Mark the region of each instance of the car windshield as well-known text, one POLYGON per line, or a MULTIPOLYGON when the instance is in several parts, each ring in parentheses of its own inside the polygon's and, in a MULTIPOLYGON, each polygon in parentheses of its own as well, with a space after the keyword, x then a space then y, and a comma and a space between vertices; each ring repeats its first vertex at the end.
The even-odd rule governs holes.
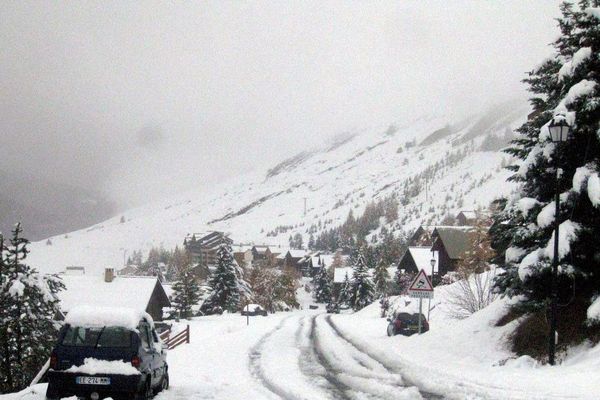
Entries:
POLYGON ((90 347, 129 347, 131 344, 131 331, 124 328, 116 327, 104 327, 100 328, 80 327, 73 327, 69 326, 62 341, 62 344, 67 346, 90 347))

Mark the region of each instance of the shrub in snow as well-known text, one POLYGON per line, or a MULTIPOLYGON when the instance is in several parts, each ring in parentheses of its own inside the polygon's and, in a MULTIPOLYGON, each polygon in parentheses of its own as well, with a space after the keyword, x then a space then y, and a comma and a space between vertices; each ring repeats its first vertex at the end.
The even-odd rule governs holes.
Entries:
POLYGON ((291 269, 280 270, 271 268, 263 268, 256 266, 250 271, 249 282, 249 297, 252 302, 260 305, 269 312, 284 311, 294 308, 298 308, 299 306, 296 296, 296 290, 299 286, 297 277, 291 269))
POLYGON ((395 282, 397 286, 397 294, 402 295, 407 294, 407 290, 414 279, 416 275, 412 273, 408 273, 398 267, 395 278, 395 282))
MULTIPOLYGON (((560 272, 558 287, 560 303, 578 302, 589 305, 600 290, 600 206, 598 195, 598 183, 595 178, 600 172, 600 73, 600 19, 585 10, 592 4, 597 7, 600 1, 581 1, 578 7, 567 3, 561 5, 562 17, 558 20, 562 35, 554 42, 556 54, 533 71, 525 81, 534 95, 531 101, 534 110, 533 117, 517 130, 518 136, 507 151, 519 161, 508 168, 514 172, 510 179, 520 184, 519 191, 511 198, 497 202, 502 210, 495 218, 491 230, 493 247, 499 254, 494 260, 506 269, 497 281, 497 291, 509 296, 520 296, 515 305, 524 311, 544 310, 548 304, 553 254, 553 237, 556 218, 554 207, 556 164, 560 168, 558 182, 560 197, 560 212, 558 219, 560 226, 560 272), (551 142, 548 124, 556 114, 563 114, 572 127, 573 140, 558 146, 551 142), (573 286, 577 289, 573 300, 573 286)), ((569 319, 570 325, 582 327, 586 315, 578 315, 569 319)), ((560 334, 568 327, 559 325, 559 339, 568 343, 574 335, 560 334)))
POLYGON ((26 387, 36 375, 48 358, 57 333, 57 327, 54 318, 59 312, 59 303, 56 294, 65 287, 56 276, 42 276, 34 269, 24 263, 28 253, 27 246, 30 242, 21 236, 23 228, 17 223, 8 244, 0 234, 0 393, 16 391, 26 387))
POLYGON ((493 291, 494 268, 490 271, 489 260, 494 259, 494 251, 491 247, 491 243, 488 228, 491 222, 488 218, 480 215, 476 222, 473 231, 469 232, 469 245, 458 265, 457 270, 451 276, 457 280, 449 294, 449 303, 453 305, 453 315, 458 318, 464 318, 488 306, 498 296, 493 291))

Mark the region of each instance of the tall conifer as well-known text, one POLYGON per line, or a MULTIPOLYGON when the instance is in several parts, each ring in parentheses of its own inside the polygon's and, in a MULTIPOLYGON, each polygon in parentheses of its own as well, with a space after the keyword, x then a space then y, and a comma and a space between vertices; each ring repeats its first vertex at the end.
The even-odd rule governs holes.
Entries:
POLYGON ((562 17, 557 21, 562 34, 554 43, 555 55, 533 70, 525 80, 533 97, 531 101, 533 112, 527 122, 517 130, 519 135, 507 151, 519 161, 509 168, 515 173, 509 179, 519 184, 516 195, 497 203, 505 207, 495 218, 491 229, 492 245, 499 255, 495 260, 502 262, 506 270, 497 281, 497 289, 507 296, 520 296, 517 306, 527 311, 543 310, 548 304, 553 254, 555 176, 558 168, 558 186, 560 194, 559 277, 558 284, 559 302, 564 304, 574 301, 586 307, 600 292, 600 169, 600 16, 597 9, 600 1, 580 1, 578 7, 568 3, 561 4, 562 17), (565 119, 572 127, 572 140, 558 146, 551 141, 548 125, 553 118, 565 119), (593 12, 589 6, 597 7, 593 12))

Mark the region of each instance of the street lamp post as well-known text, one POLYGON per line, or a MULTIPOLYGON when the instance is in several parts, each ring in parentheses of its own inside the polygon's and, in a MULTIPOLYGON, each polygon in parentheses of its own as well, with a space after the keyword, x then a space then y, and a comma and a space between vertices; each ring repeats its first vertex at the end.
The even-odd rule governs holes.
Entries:
POLYGON ((554 256, 551 277, 551 303, 550 307, 551 317, 548 347, 549 359, 549 365, 555 365, 555 359, 556 337, 557 317, 556 315, 557 307, 558 265, 559 261, 559 255, 558 251, 559 241, 559 227, 560 199, 559 176, 560 172, 558 158, 563 143, 571 139, 570 133, 571 129, 564 115, 558 115, 553 118, 548 127, 552 141, 556 145, 554 157, 555 167, 555 204, 554 233, 554 256))
MULTIPOLYGON (((436 262, 433 251, 432 252, 432 259, 430 260, 431 268, 432 266, 431 275, 431 282, 433 286, 434 270, 434 269, 436 262)), ((431 296, 429 299, 428 309, 428 313, 427 320, 429 322, 430 317, 431 305, 431 296)))

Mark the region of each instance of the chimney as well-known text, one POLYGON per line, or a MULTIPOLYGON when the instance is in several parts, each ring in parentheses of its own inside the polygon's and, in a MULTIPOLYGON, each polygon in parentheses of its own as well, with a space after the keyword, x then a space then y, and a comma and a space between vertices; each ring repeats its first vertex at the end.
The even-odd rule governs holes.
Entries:
POLYGON ((104 280, 107 283, 109 283, 113 281, 115 276, 114 270, 115 269, 111 267, 107 267, 106 269, 105 267, 104 280))

